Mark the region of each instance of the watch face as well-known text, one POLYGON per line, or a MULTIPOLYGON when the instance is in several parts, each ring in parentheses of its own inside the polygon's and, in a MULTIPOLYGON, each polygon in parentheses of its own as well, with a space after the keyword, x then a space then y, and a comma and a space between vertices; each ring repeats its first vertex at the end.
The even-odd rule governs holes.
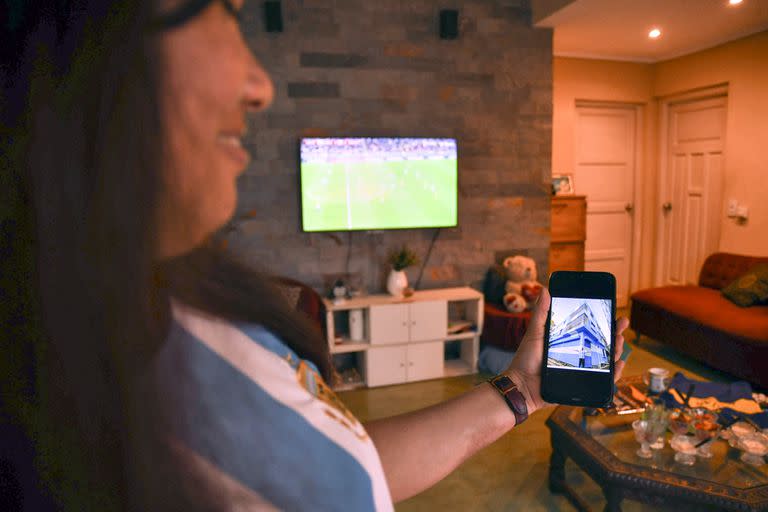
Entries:
POLYGON ((500 389, 505 392, 515 385, 514 384, 509 377, 505 376, 501 376, 494 379, 494 384, 500 389))

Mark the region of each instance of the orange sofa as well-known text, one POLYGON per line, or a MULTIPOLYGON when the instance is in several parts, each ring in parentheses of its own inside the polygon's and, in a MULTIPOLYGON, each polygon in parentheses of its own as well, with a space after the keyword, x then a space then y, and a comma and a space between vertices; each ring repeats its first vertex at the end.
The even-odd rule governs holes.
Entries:
POLYGON ((740 307, 731 302, 720 293, 721 288, 725 287, 756 264, 768 262, 768 257, 754 257, 725 253, 715 253, 708 257, 702 267, 698 285, 656 287, 635 292, 631 297, 630 327, 639 335, 644 335, 672 346, 684 353, 710 366, 751 382, 761 388, 768 389, 768 305, 740 307))

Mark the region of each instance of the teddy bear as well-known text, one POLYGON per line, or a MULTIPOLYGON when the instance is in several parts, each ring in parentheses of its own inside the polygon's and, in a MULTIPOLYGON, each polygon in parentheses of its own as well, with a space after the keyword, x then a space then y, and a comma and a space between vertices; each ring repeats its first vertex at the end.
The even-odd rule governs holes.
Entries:
POLYGON ((523 312, 521 311, 532 309, 541 292, 542 286, 537 280, 537 274, 535 261, 531 258, 520 255, 508 257, 504 260, 503 264, 507 277, 506 288, 506 293, 503 300, 505 306, 511 312, 523 312))

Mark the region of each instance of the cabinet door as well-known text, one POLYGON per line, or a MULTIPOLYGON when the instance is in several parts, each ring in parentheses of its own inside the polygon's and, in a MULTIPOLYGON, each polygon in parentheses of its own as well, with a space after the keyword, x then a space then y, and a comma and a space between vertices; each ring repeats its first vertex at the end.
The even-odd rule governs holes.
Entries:
POLYGON ((444 377, 444 342, 429 342, 427 343, 412 343, 407 346, 407 382, 444 377))
POLYGON ((409 341, 409 321, 408 304, 391 304, 389 305, 378 305, 370 307, 370 344, 402 343, 409 341))
POLYGON ((410 341, 442 340, 447 334, 448 318, 447 301, 426 301, 424 302, 415 302, 410 304, 410 341))
POLYGON ((365 365, 366 375, 366 382, 369 387, 400 383, 405 382, 406 378, 406 346, 396 346, 394 347, 382 347, 370 348, 366 353, 366 361, 365 365))

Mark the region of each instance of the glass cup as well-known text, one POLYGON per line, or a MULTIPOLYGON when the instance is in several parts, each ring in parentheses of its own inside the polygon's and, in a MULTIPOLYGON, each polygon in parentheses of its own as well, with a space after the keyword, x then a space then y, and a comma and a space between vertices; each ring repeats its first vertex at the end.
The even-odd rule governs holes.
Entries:
POLYGON ((641 446, 636 453, 640 458, 651 458, 653 454, 650 448, 659 449, 663 448, 664 444, 663 434, 666 428, 666 420, 652 417, 651 418, 635 420, 632 425, 635 435, 637 441, 641 443, 641 446))
POLYGON ((740 438, 756 432, 755 427, 750 424, 743 421, 740 421, 735 423, 721 433, 721 437, 727 440, 731 447, 738 448, 738 443, 740 438))
POLYGON ((756 466, 760 466, 765 463, 765 455, 768 454, 768 436, 760 432, 754 432, 738 438, 737 447, 745 452, 741 456, 741 460, 746 463, 756 466))
POLYGON ((649 436, 655 433, 656 437, 651 439, 650 449, 658 450, 663 449, 665 443, 664 434, 666 430, 668 422, 667 416, 668 416, 666 407, 661 403, 656 403, 646 408, 641 418, 649 422, 648 428, 649 430, 649 436))
POLYGON ((670 445, 676 453, 675 452, 674 460, 679 463, 685 465, 692 465, 695 463, 697 451, 693 437, 685 435, 674 435, 670 441, 670 445))
POLYGON ((649 422, 646 420, 639 419, 632 422, 632 427, 637 441, 641 443, 641 447, 635 452, 639 457, 644 459, 651 458, 653 454, 650 448, 650 443, 647 437, 648 426, 649 422))

